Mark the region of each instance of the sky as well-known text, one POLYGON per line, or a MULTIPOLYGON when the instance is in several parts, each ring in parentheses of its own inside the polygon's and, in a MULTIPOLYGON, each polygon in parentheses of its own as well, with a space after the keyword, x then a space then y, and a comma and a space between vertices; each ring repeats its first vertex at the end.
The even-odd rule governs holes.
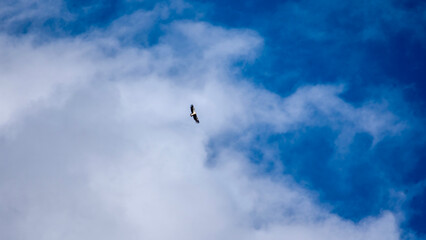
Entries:
POLYGON ((94 1, 72 0, 7 0, 0 3, 0 239, 80 239, 146 239, 150 240, 181 239, 228 239, 271 240, 279 239, 352 240, 426 240, 426 114, 425 110, 426 98, 426 2, 413 0, 351 1, 324 0, 242 1, 173 0, 165 1, 114 0, 94 1), (191 103, 195 106, 201 124, 196 124, 189 116, 191 103))

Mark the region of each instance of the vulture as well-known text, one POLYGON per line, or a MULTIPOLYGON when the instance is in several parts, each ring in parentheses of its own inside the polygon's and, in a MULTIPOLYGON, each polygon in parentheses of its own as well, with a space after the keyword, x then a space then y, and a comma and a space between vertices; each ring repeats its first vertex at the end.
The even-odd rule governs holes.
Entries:
POLYGON ((193 117, 196 123, 199 123, 199 120, 195 111, 195 109, 193 105, 190 106, 190 110, 191 112, 190 117, 193 117))

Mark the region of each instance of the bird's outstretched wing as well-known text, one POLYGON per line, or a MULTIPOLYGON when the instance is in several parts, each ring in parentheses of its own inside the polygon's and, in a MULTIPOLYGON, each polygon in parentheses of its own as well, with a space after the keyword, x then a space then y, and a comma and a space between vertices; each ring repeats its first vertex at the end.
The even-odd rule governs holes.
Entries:
POLYGON ((197 124, 198 122, 199 124, 199 120, 196 114, 194 115, 193 116, 193 117, 197 124))
POLYGON ((195 109, 193 105, 191 105, 190 108, 191 113, 194 113, 195 109))

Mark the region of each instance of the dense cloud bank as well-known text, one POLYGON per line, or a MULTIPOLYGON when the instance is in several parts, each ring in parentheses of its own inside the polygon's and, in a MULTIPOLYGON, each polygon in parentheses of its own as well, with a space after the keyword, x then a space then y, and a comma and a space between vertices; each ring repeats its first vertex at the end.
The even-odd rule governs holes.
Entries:
MULTIPOLYGON (((287 96, 281 96, 253 85, 240 75, 236 63, 250 64, 262 50, 264 42, 259 33, 246 29, 227 29, 201 21, 177 20, 164 23, 156 44, 134 44, 134 36, 141 36, 154 27, 149 23, 168 18, 168 13, 190 7, 178 2, 141 11, 121 17, 102 28, 94 28, 82 34, 45 39, 42 31, 31 30, 29 34, 17 35, 11 30, 22 18, 32 17, 34 22, 64 13, 64 4, 47 8, 41 3, 22 1, 3 10, 0 40, 0 104, 0 238, 5 239, 277 239, 360 239, 389 240, 402 238, 401 223, 404 219, 404 212, 397 208, 384 210, 355 222, 333 213, 333 208, 320 203, 316 192, 296 182, 291 175, 283 174, 279 168, 267 171, 253 160, 253 156, 240 147, 258 144, 257 137, 267 135, 282 135, 300 129, 327 127, 337 134, 333 141, 336 154, 346 154, 358 133, 371 136, 371 149, 387 138, 398 137, 410 128, 406 120, 390 111, 387 102, 366 102, 356 106, 342 99, 345 84, 304 85, 287 96), (189 104, 195 104, 201 123, 197 126, 189 116, 189 104), (228 144, 212 144, 230 136, 233 142, 228 144)), ((282 164, 276 151, 266 146, 275 165, 282 164)), ((406 195, 396 188, 392 201, 403 201, 406 195)))

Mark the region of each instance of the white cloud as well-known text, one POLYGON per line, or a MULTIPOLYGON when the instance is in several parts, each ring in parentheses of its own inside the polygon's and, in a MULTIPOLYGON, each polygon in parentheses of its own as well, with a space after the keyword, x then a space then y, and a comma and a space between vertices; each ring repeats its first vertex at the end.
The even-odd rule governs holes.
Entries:
POLYGON ((56 104, 56 101, 63 99, 64 95, 57 95, 55 101, 48 101, 49 96, 54 95, 55 91, 62 88, 65 92, 60 92, 63 94, 75 85, 89 81, 93 76, 95 69, 95 62, 88 59, 93 56, 88 52, 91 47, 77 41, 63 41, 35 47, 30 38, 28 39, 22 39, 5 35, 0 35, 0 47, 2 50, 0 73, 2 77, 0 81, 1 87, 0 126, 6 123, 16 115, 26 111, 31 111, 33 105, 37 104, 37 102, 46 101, 44 104, 56 104))
POLYGON ((217 135, 229 132, 243 135, 251 131, 256 124, 267 124, 274 131, 283 132, 302 126, 320 124, 336 126, 339 131, 348 126, 355 131, 367 132, 379 139, 384 135, 398 131, 398 120, 384 108, 367 105, 357 109, 339 98, 340 88, 335 86, 308 86, 285 98, 255 87, 235 77, 232 61, 252 59, 262 43, 261 37, 250 31, 221 28, 198 22, 175 22, 166 27, 167 33, 153 48, 124 47, 114 38, 96 34, 74 39, 61 39, 40 45, 34 45, 30 38, 19 39, 4 35, 0 38, 1 60, 0 100, 1 104, 0 128, 0 237, 7 239, 255 239, 399 239, 398 223, 393 213, 387 212, 356 223, 344 220, 316 204, 314 194, 296 185, 288 176, 261 175, 244 155, 231 146, 217 151, 217 164, 213 167, 206 166, 208 141, 217 135), (195 103, 201 123, 197 125, 189 118, 189 106, 195 103))

